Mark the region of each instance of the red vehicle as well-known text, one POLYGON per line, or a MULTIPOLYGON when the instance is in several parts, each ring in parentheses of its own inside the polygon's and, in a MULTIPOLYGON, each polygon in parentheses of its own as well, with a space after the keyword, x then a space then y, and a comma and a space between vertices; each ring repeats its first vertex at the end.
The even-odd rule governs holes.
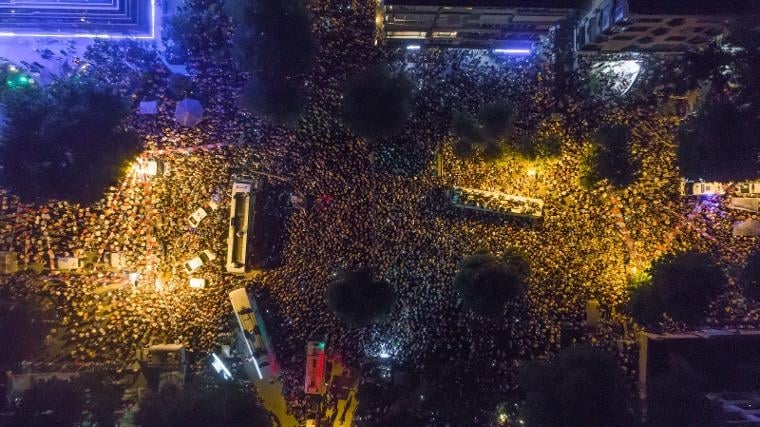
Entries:
POLYGON ((321 395, 324 393, 326 384, 326 358, 325 351, 326 345, 325 341, 313 340, 307 343, 306 350, 305 388, 305 394, 321 395))

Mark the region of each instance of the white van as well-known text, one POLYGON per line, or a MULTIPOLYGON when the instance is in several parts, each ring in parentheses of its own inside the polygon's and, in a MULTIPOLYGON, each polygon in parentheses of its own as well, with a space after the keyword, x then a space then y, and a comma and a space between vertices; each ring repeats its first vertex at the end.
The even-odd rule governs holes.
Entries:
POLYGON ((227 242, 228 244, 227 253, 226 268, 227 272, 235 274, 245 274, 247 266, 248 257, 250 248, 248 244, 250 227, 252 226, 253 209, 255 198, 254 190, 258 181, 250 180, 237 180, 233 184, 230 205, 229 225, 227 242))

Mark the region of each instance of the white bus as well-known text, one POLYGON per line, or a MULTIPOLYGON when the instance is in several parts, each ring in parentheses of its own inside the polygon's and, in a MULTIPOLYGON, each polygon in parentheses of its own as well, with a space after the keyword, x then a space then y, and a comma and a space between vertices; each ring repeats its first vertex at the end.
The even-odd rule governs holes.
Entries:
POLYGON ((721 195, 725 194, 725 188, 723 184, 719 182, 690 181, 689 180, 682 181, 681 191, 684 196, 706 196, 721 195))
POLYGON ((235 274, 245 274, 248 263, 249 254, 250 250, 249 246, 249 231, 253 224, 252 222, 255 197, 254 191, 257 186, 257 181, 249 180, 236 180, 233 184, 231 197, 228 235, 227 242, 228 246, 227 250, 226 271, 235 274))
POLYGON ((259 379, 272 376, 276 371, 276 367, 263 323, 260 317, 254 300, 250 298, 245 288, 239 288, 229 293, 230 299, 236 319, 244 338, 246 348, 254 365, 259 379))

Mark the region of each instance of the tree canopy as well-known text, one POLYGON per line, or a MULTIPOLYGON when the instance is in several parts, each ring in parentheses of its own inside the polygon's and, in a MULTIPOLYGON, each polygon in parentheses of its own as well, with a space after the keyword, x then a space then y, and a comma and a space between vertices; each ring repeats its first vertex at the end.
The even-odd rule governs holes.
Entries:
POLYGON ((7 91, 1 101, 7 121, 0 139, 0 182, 24 201, 56 199, 77 203, 91 203, 99 199, 108 187, 114 185, 126 171, 127 162, 139 151, 139 140, 135 135, 124 130, 122 123, 129 112, 127 104, 111 89, 93 80, 74 78, 56 82, 44 89, 34 87, 7 91))
POLYGON ((371 270, 365 268, 354 271, 338 273, 328 286, 326 297, 328 305, 339 319, 349 325, 357 327, 363 327, 382 320, 391 312, 397 296, 390 284, 383 280, 376 280, 371 270))
POLYGON ((628 411, 628 405, 622 373, 615 359, 603 351, 590 348, 571 348, 565 350, 549 362, 533 362, 528 364, 522 374, 519 383, 525 398, 524 413, 527 425, 538 427, 551 427, 561 425, 567 427, 598 427, 631 425, 631 415, 628 411))
POLYGON ((104 426, 115 425, 117 421, 115 413, 122 405, 123 389, 112 384, 104 373, 81 372, 79 376, 74 376, 68 379, 55 378, 48 380, 34 382, 31 388, 23 392, 21 399, 17 402, 12 420, 14 425, 55 426, 88 425, 95 425, 104 426))
POLYGON ((599 181, 606 179, 613 186, 619 188, 627 186, 635 180, 637 165, 631 157, 630 146, 630 130, 624 125, 617 124, 602 126, 593 137, 593 147, 587 162, 582 181, 586 187, 592 185, 599 181))
POLYGON ((724 49, 716 45, 710 47, 703 52, 688 58, 697 77, 710 79, 713 84, 712 91, 696 115, 681 123, 677 137, 678 146, 677 161, 683 175, 689 178, 722 181, 735 181, 756 178, 760 169, 757 159, 760 152, 756 139, 760 126, 760 47, 760 31, 756 31, 754 22, 735 23, 721 43, 731 49, 724 49))
POLYGON ((69 381, 57 379, 53 379, 35 383, 32 387, 24 392, 21 403, 15 414, 15 425, 56 426, 71 426, 76 425, 82 420, 86 402, 84 391, 78 384, 76 378, 69 381))
POLYGON ((266 118, 273 122, 285 124, 295 124, 302 114, 306 103, 306 98, 302 88, 298 86, 298 81, 280 79, 268 80, 254 80, 250 81, 244 86, 240 101, 241 105, 248 111, 266 118))
POLYGON ((41 346, 49 328, 41 321, 39 313, 35 311, 33 302, 25 299, 16 299, 18 300, 3 303, 0 307, 0 342, 3 346, 3 351, 0 351, 0 370, 13 369, 23 360, 29 357, 41 346))
POLYGON ((748 257, 747 263, 741 273, 739 281, 743 289, 746 296, 756 301, 760 301, 760 251, 757 251, 748 257))
POLYGON ((682 173, 686 178, 725 182, 757 178, 760 168, 756 159, 760 153, 760 147, 757 143, 757 136, 760 131, 760 120, 752 109, 737 107, 734 102, 718 100, 714 100, 705 104, 696 116, 691 117, 684 122, 679 129, 677 136, 678 147, 677 152, 677 161, 682 173))
POLYGON ((346 82, 343 91, 342 117, 345 124, 357 135, 365 138, 374 139, 390 137, 399 133, 411 115, 412 109, 412 103, 413 85, 402 71, 392 72, 385 65, 374 65, 367 68, 346 82))
POLYGON ((483 131, 487 137, 492 140, 498 140, 506 138, 513 129, 515 116, 512 106, 504 102, 492 102, 484 105, 481 109, 479 114, 479 118, 483 131))
POLYGON ((303 1, 299 0, 233 0, 225 3, 225 10, 236 25, 233 41, 233 50, 243 68, 266 80, 275 80, 283 77, 293 77, 309 72, 313 64, 317 49, 311 30, 310 18, 303 1))
POLYGON ((458 139, 455 145, 455 154, 462 159, 471 158, 475 151, 475 146, 482 146, 483 157, 487 160, 496 160, 502 157, 506 150, 509 136, 513 130, 515 117, 515 112, 511 105, 500 101, 484 104, 476 117, 461 111, 456 112, 452 115, 451 126, 452 131, 458 139))
POLYGON ((509 249, 500 257, 481 252, 468 257, 461 262, 453 283, 455 288, 460 293, 464 306, 479 314, 489 316, 497 316, 502 312, 506 304, 517 299, 523 295, 526 289, 526 279, 529 273, 529 267, 523 255, 517 250, 509 249))
POLYGON ((225 3, 225 10, 236 25, 233 41, 233 52, 242 68, 252 73, 253 79, 245 89, 241 103, 251 113, 258 114, 275 123, 293 124, 302 113, 306 100, 303 85, 304 76, 311 70, 317 50, 317 46, 311 31, 311 21, 303 0, 233 0, 225 3))
POLYGON ((673 257, 669 257, 655 263, 651 268, 652 284, 644 284, 634 290, 630 304, 632 314, 638 322, 646 325, 653 324, 660 319, 663 313, 667 313, 673 320, 685 322, 690 325, 696 325, 704 318, 710 303, 722 290, 726 283, 726 277, 720 268, 705 254, 694 252, 686 252, 673 257))
POLYGON ((135 415, 135 423, 139 426, 199 426, 221 427, 235 425, 268 426, 272 425, 269 414, 258 402, 255 394, 247 391, 232 383, 224 383, 219 385, 201 384, 191 384, 182 389, 170 384, 162 388, 158 393, 149 392, 140 403, 139 409, 135 415))

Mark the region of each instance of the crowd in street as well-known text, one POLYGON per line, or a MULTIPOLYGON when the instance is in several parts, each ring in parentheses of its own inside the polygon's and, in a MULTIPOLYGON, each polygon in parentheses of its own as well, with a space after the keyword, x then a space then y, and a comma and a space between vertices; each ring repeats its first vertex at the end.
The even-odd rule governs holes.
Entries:
MULTIPOLYGON (((482 387, 504 392, 516 389, 516 367, 525 360, 544 357, 573 342, 591 342, 619 353, 632 376, 635 362, 628 319, 612 313, 626 301, 626 283, 633 271, 644 271, 659 255, 693 249, 708 251, 727 266, 743 260, 755 244, 752 238, 734 238, 730 232, 732 221, 749 216, 679 196, 673 146, 676 118, 663 114, 651 90, 668 64, 650 60, 627 99, 597 101, 587 93, 580 70, 572 89, 558 95, 550 54, 543 59, 498 57, 483 51, 447 50, 387 51, 375 46, 366 25, 353 25, 371 18, 374 2, 353 2, 354 8, 338 8, 328 1, 312 4, 320 53, 307 85, 310 102, 298 127, 286 128, 266 124, 238 109, 237 100, 246 77, 231 60, 215 51, 224 41, 208 40, 206 47, 192 48, 189 62, 193 83, 188 95, 203 100, 204 120, 195 128, 183 128, 172 120, 176 96, 167 90, 168 73, 157 59, 142 65, 143 72, 126 71, 113 51, 91 55, 95 72, 133 94, 132 101, 158 99, 159 115, 135 115, 129 122, 145 142, 145 158, 159 159, 168 166, 165 175, 152 177, 128 175, 97 204, 87 207, 53 201, 40 205, 20 205, 8 194, 0 198, 0 221, 3 249, 14 249, 22 266, 43 270, 41 275, 18 293, 33 291, 54 301, 61 325, 50 336, 65 343, 57 361, 131 369, 136 350, 152 343, 180 342, 200 357, 229 340, 229 290, 247 285, 266 302, 268 328, 282 365, 284 388, 292 400, 303 398, 304 344, 317 329, 329 331, 330 348, 352 365, 384 353, 415 372, 438 373, 444 368, 470 373, 482 387), (315 197, 314 208, 290 212, 281 266, 264 272, 255 284, 224 272, 229 191, 233 174, 249 170, 256 161, 262 170, 289 178, 296 193, 315 197), (371 144, 354 136, 339 122, 340 84, 349 76, 381 58, 406 71, 416 87, 414 114, 400 136, 371 144), (559 158, 530 161, 508 157, 498 162, 456 159, 448 122, 453 111, 476 112, 484 103, 504 98, 517 110, 514 136, 557 135, 563 143, 559 158), (451 284, 460 260, 482 248, 498 253, 512 246, 527 252, 531 270, 527 303, 508 307, 501 319, 487 321, 465 310, 451 284), (335 271, 368 266, 393 286, 399 297, 388 321, 359 330, 340 324, 324 304, 325 289, 335 271), (591 134, 600 123, 625 123, 632 128, 632 153, 643 165, 635 183, 621 191, 601 185, 586 191, 577 182, 591 134), (452 209, 442 190, 455 185, 543 199, 543 218, 537 223, 452 209), (414 146, 403 154, 426 166, 418 174, 393 174, 379 167, 375 151, 401 143, 414 146), (190 289, 182 264, 206 248, 217 254, 216 260, 192 275, 207 279, 206 289, 190 289), (608 320, 597 333, 586 333, 583 322, 586 300, 598 299, 608 320), (93 258, 93 271, 61 272, 54 269, 55 256, 88 256, 93 258), (214 198, 223 203, 195 228, 187 222, 188 215, 214 198), (619 207, 632 243, 626 245, 612 211, 619 207), (111 252, 126 256, 125 269, 107 265, 111 252), (439 146, 444 168, 439 176, 434 160, 439 146)), ((738 325, 758 322, 758 312, 736 304, 719 316, 738 325)), ((227 37, 227 22, 217 17, 218 32, 198 31, 199 37, 227 37)), ((390 157, 390 162, 409 163, 411 159, 390 157)), ((100 42, 90 49, 115 49, 100 42)))

